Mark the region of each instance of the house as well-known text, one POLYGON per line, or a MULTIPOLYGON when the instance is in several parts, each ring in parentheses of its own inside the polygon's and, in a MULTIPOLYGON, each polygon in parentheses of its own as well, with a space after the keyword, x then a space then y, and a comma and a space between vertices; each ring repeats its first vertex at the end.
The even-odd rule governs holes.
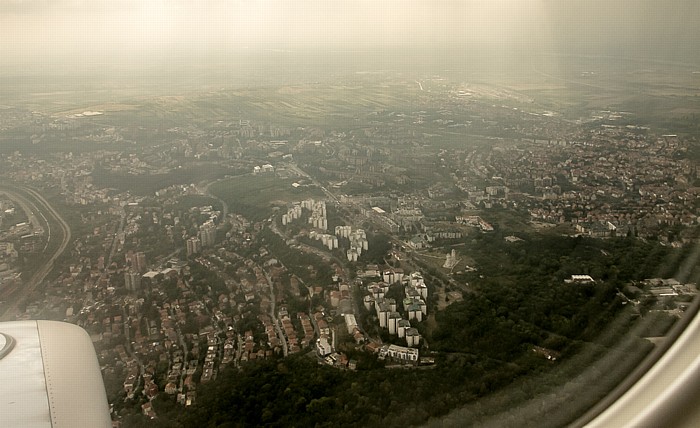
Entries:
POLYGON ((330 329, 327 322, 323 319, 319 319, 318 321, 317 319, 317 324, 319 331, 319 336, 329 336, 330 334, 330 329))
POLYGON ((171 395, 177 393, 177 386, 174 382, 171 382, 167 383, 164 390, 166 394, 171 395))
POLYGON ((368 352, 377 354, 376 353, 380 352, 381 345, 375 342, 370 342, 365 345, 365 348, 368 352))
POLYGON ((155 419, 157 415, 152 406, 151 402, 147 402, 141 406, 143 414, 149 418, 151 419, 155 419))
POLYGON ((416 249, 422 249, 426 247, 427 243, 424 237, 419 235, 412 237, 407 243, 411 248, 416 249))

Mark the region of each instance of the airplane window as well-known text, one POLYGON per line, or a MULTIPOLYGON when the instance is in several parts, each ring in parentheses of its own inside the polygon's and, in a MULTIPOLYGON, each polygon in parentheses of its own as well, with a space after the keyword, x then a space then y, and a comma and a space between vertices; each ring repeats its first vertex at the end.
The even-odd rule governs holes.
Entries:
MULTIPOLYGON (((79 325, 92 342, 114 427, 253 426, 692 426, 695 318, 697 311, 700 136, 700 5, 688 0, 668 4, 641 0, 572 2, 552 0, 326 2, 317 0, 195 1, 186 0, 68 1, 0 1, 0 322, 1 334, 40 319, 79 325)), ((0 369, 26 345, 0 334, 0 369)))

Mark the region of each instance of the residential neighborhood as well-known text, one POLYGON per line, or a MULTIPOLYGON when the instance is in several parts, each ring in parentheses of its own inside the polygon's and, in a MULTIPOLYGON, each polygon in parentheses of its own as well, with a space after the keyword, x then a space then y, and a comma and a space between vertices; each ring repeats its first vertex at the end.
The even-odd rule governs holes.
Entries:
MULTIPOLYGON (((431 345, 447 307, 473 300, 504 265, 486 268, 476 260, 484 245, 500 245, 508 255, 525 261, 532 236, 605 240, 623 237, 676 250, 697 241, 700 165, 687 154, 696 140, 635 125, 635 116, 620 111, 593 112, 576 123, 539 110, 514 109, 479 98, 467 100, 454 85, 427 77, 422 84, 433 89, 413 111, 376 110, 356 119, 363 126, 295 126, 258 117, 203 118, 177 126, 133 127, 110 111, 46 115, 17 108, 0 110, 0 129, 13 129, 30 141, 30 150, 15 150, 0 160, 0 173, 8 185, 0 189, 0 314, 7 319, 56 319, 76 324, 87 330, 96 348, 116 424, 129 407, 138 406, 146 418, 159 418, 155 398, 164 394, 184 408, 196 405, 202 385, 215 382, 224 370, 301 354, 324 366, 352 372, 375 366, 408 370, 432 370, 442 357, 431 345), (457 127, 479 136, 469 145, 448 138, 457 127), (60 149, 33 150, 54 141, 62 141, 60 149), (446 140, 433 146, 434 132, 446 140)), ((644 307, 647 296, 663 302, 663 312, 679 318, 696 287, 664 279, 617 290, 621 304, 644 307)), ((551 276, 564 287, 596 287, 617 274, 587 267, 579 272, 566 269, 551 276)), ((535 354, 553 362, 560 353, 552 339, 544 345, 526 344, 535 354)))

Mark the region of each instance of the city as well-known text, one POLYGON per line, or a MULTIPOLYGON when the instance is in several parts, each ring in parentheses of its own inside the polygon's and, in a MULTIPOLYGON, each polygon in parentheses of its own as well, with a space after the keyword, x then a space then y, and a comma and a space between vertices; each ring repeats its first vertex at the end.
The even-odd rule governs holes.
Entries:
POLYGON ((0 425, 135 428, 244 427, 537 427, 699 426, 700 414, 695 404, 700 342, 700 60, 700 5, 693 1, 447 1, 191 0, 0 0, 0 425))
MULTIPOLYGON (((98 354, 115 422, 135 420, 134 410, 156 421, 165 396, 184 408, 196 405, 201 386, 215 381, 223 369, 300 354, 335 369, 355 371, 377 367, 423 370, 443 364, 454 345, 447 346, 446 308, 484 295, 488 281, 502 281, 504 266, 517 260, 485 260, 483 253, 499 250, 521 260, 542 239, 598 248, 602 258, 614 259, 630 245, 642 245, 659 255, 686 251, 697 239, 699 172, 692 138, 651 128, 627 111, 595 110, 575 122, 501 88, 455 84, 434 76, 416 82, 384 76, 359 78, 363 89, 349 87, 338 111, 351 110, 319 126, 302 126, 305 111, 324 87, 299 85, 282 91, 302 95, 277 100, 279 121, 222 112, 225 94, 207 95, 219 114, 203 111, 185 125, 177 125, 179 100, 162 100, 175 112, 136 128, 131 118, 151 108, 105 105, 105 110, 46 114, 10 107, 0 110, 4 142, 23 145, 2 160, 2 258, 0 309, 4 319, 54 319, 75 323, 89 332, 98 354), (392 109, 392 102, 367 110, 359 93, 384 93, 388 81, 402 104, 409 98, 414 109, 392 109), (290 108, 298 111, 296 119, 285 116, 290 108)), ((680 317, 696 292, 695 285, 671 279, 650 280, 658 267, 631 275, 625 261, 581 264, 578 257, 557 260, 547 276, 563 288, 597 289, 602 282, 611 297, 602 307, 611 315, 633 305, 635 317, 655 316, 662 327, 680 317)), ((573 342, 575 312, 525 324, 547 332, 513 339, 544 361, 557 361, 573 342)), ((245 105, 258 97, 235 92, 231 95, 245 105)))

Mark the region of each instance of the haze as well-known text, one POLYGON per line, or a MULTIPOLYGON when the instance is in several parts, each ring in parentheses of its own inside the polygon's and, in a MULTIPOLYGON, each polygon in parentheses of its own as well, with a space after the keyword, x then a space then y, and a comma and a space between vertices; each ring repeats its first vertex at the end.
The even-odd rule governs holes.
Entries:
MULTIPOLYGON (((699 41, 700 5, 692 0, 662 2, 624 0, 612 2, 599 0, 584 2, 532 0, 460 1, 433 2, 388 0, 380 2, 363 0, 342 2, 319 0, 284 1, 280 0, 229 1, 219 0, 195 1, 189 0, 3 0, 0 4, 0 54, 4 59, 4 71, 13 66, 30 64, 79 69, 91 64, 138 64, 155 59, 186 58, 196 55, 268 50, 293 52, 335 49, 384 50, 393 48, 467 46, 493 57, 506 57, 516 54, 595 54, 636 57, 663 56, 677 61, 694 62, 699 41)), ((438 55, 449 55, 448 51, 438 51, 438 55)))

